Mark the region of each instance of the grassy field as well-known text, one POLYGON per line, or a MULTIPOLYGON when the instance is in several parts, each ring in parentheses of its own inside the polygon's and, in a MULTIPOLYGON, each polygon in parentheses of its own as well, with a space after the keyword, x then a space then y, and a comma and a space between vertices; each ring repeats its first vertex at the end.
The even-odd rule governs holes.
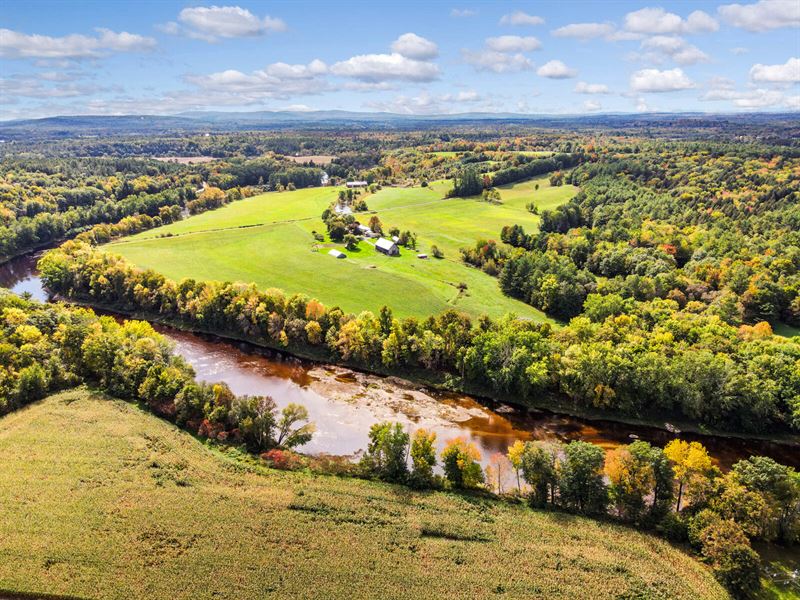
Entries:
POLYGON ((662 540, 629 529, 557 513, 537 512, 490 501, 439 493, 415 493, 403 488, 349 479, 267 470, 231 452, 223 454, 134 406, 80 389, 50 397, 0 420, 0 597, 16 592, 43 593, 96 598, 490 598, 727 598, 704 567, 662 540))
MULTIPOLYGON (((377 252, 369 241, 362 241, 356 251, 348 251, 346 260, 337 260, 327 255, 329 248, 345 249, 339 244, 314 242, 312 231, 325 231, 320 214, 337 196, 338 188, 315 188, 289 192, 264 194, 114 243, 109 247, 140 266, 153 268, 172 278, 194 277, 198 279, 255 282, 260 288, 274 287, 315 297, 329 306, 338 305, 348 311, 377 310, 384 305, 391 306, 398 316, 427 316, 453 307, 473 315, 500 316, 509 312, 536 320, 547 320, 543 314, 532 307, 502 294, 495 279, 460 262, 459 248, 474 244, 478 238, 498 238, 502 226, 519 222, 534 231, 540 218, 528 212, 524 205, 533 197, 543 209, 568 201, 577 191, 573 186, 550 188, 546 178, 501 188, 503 204, 491 204, 475 199, 445 199, 449 182, 435 182, 424 188, 385 188, 367 197, 370 210, 378 215, 387 231, 392 226, 418 233, 418 252, 429 252, 433 243, 445 252, 445 259, 418 260, 414 251, 401 250, 401 257, 387 257, 377 252)), ((360 216, 366 223, 371 214, 360 216)))

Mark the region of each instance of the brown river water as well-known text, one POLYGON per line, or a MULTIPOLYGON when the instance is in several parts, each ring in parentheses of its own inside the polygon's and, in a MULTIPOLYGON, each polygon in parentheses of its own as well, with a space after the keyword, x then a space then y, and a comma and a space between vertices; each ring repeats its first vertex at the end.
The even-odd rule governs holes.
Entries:
MULTIPOLYGON (((515 440, 583 440, 610 449, 638 438, 662 446, 677 435, 660 428, 578 418, 545 411, 529 410, 458 394, 435 391, 394 377, 381 377, 331 365, 311 362, 248 344, 232 342, 212 336, 193 334, 156 324, 156 329, 174 342, 176 351, 192 365, 201 380, 226 382, 236 394, 271 395, 279 406, 293 402, 305 405, 318 430, 311 442, 300 449, 305 452, 355 456, 366 447, 370 425, 385 420, 397 421, 410 430, 424 428, 436 432, 440 448, 450 438, 462 436, 478 445, 485 464, 494 452, 504 452, 515 440)), ((680 438, 701 441, 723 469, 740 459, 755 454, 770 456, 785 464, 800 467, 800 447, 764 441, 685 433, 680 438)), ((0 285, 43 301, 48 299, 35 268, 35 254, 18 258, 0 266, 0 285)))

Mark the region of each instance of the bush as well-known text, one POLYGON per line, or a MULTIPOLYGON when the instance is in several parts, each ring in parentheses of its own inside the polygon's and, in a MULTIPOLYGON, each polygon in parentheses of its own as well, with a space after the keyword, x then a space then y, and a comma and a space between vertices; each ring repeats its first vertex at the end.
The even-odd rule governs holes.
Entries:
POLYGON ((300 455, 290 450, 272 449, 260 455, 261 459, 267 462, 270 467, 281 470, 296 471, 305 467, 304 458, 300 455))

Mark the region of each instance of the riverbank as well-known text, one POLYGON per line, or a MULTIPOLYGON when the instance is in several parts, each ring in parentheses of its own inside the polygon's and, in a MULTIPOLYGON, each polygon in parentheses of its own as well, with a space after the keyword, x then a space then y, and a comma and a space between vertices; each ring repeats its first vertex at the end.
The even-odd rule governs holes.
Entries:
MULTIPOLYGON (((291 354, 284 348, 268 348, 257 341, 222 337, 212 333, 193 333, 193 329, 153 314, 108 312, 122 317, 151 319, 177 346, 177 351, 194 366, 199 377, 208 381, 224 381, 238 394, 271 395, 279 402, 294 402, 308 406, 319 428, 311 452, 351 454, 366 447, 368 427, 383 420, 397 421, 412 429, 424 427, 439 433, 440 441, 462 435, 480 448, 486 462, 493 452, 503 452, 517 440, 588 441, 609 450, 634 439, 642 439, 662 447, 677 435, 662 422, 620 418, 610 421, 607 414, 565 409, 542 397, 538 403, 525 405, 508 398, 495 401, 478 392, 473 398, 459 391, 448 391, 441 379, 435 380, 426 373, 405 373, 405 378, 392 374, 372 374, 355 367, 335 366, 325 362, 325 355, 291 354)), ((724 470, 749 455, 765 455, 785 464, 800 467, 800 453, 792 438, 775 443, 765 437, 715 436, 709 432, 693 433, 684 424, 671 422, 682 430, 680 438, 701 441, 724 470)), ((0 285, 13 287, 17 293, 28 292, 36 299, 46 301, 47 297, 36 269, 35 254, 0 268, 0 285)), ((464 390, 454 386, 450 390, 464 390)))
MULTIPOLYGON (((613 423, 657 430, 672 437, 690 438, 697 435, 700 440, 710 437, 725 438, 733 440, 766 442, 787 446, 800 452, 800 436, 788 433, 758 434, 747 434, 701 427, 694 423, 665 416, 646 418, 638 418, 575 406, 563 397, 557 397, 553 394, 542 395, 536 402, 521 401, 517 398, 501 395, 491 396, 485 388, 467 385, 454 378, 438 374, 432 378, 431 371, 422 369, 403 369, 389 370, 378 366, 368 369, 351 361, 336 360, 325 351, 311 352, 310 347, 290 345, 286 347, 270 344, 264 340, 204 330, 177 320, 144 311, 128 311, 85 300, 70 298, 68 302, 89 307, 101 312, 149 322, 217 340, 245 344, 272 352, 301 359, 322 366, 328 365, 340 367, 359 373, 394 379, 407 387, 423 386, 437 393, 467 394, 489 407, 506 405, 521 411, 545 411, 598 423, 613 423)), ((800 468, 800 457, 795 464, 787 463, 800 468)))

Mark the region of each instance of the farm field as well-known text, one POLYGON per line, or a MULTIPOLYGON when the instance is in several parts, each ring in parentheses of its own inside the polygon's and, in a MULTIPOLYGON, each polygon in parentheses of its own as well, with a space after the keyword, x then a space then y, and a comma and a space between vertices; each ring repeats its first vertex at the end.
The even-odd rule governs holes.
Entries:
POLYGON ((548 320, 541 312, 526 304, 503 295, 493 277, 461 263, 459 249, 474 244, 479 238, 498 239, 502 226, 519 222, 534 231, 540 218, 528 212, 524 205, 533 197, 544 209, 567 201, 578 191, 572 186, 550 188, 546 178, 500 188, 504 204, 494 205, 475 199, 444 199, 450 183, 440 181, 423 188, 386 188, 366 197, 371 212, 360 216, 365 223, 373 212, 379 216, 386 230, 393 226, 418 234, 418 252, 428 252, 434 243, 446 254, 444 259, 419 260, 414 251, 401 249, 401 257, 388 257, 377 252, 370 241, 363 241, 341 261, 327 255, 330 248, 344 249, 342 244, 316 243, 311 232, 325 230, 319 215, 337 196, 338 188, 314 188, 290 192, 264 194, 111 244, 108 249, 121 254, 139 266, 152 268, 175 280, 190 276, 197 279, 254 282, 261 288, 278 287, 289 293, 302 292, 330 306, 337 305, 347 311, 376 310, 386 304, 399 316, 427 316, 452 307, 475 316, 485 314, 496 317, 510 312, 536 320, 548 320), (541 189, 533 191, 537 182, 541 189))
POLYGON ((414 493, 410 489, 358 480, 270 470, 235 452, 216 450, 131 404, 79 389, 49 397, 0 419, 0 554, 0 595, 22 593, 99 598, 404 598, 585 597, 587 590, 602 598, 728 598, 704 566, 658 538, 611 524, 558 513, 538 512, 493 501, 441 493, 414 493))

